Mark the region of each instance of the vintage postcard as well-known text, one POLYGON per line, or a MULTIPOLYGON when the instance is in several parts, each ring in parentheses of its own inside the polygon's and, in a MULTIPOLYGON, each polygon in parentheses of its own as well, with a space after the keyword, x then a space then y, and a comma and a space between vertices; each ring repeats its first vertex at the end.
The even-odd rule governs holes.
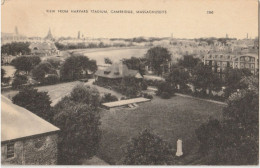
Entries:
POLYGON ((53 0, 1 0, 1 165, 169 165, 173 166, 180 165, 259 165, 259 60, 258 13, 259 7, 258 0, 53 0))

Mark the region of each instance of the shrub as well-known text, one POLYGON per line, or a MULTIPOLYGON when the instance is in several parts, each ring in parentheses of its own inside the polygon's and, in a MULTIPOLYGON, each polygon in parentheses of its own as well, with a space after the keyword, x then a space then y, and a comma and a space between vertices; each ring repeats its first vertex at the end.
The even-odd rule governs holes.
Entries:
POLYGON ((16 74, 12 83, 12 88, 17 89, 21 88, 22 85, 26 84, 28 80, 26 75, 22 75, 18 74, 17 75, 16 74))
POLYGON ((169 98, 174 95, 175 91, 175 90, 171 85, 170 83, 166 82, 162 82, 158 85, 157 89, 158 87, 158 90, 156 94, 159 96, 161 96, 163 98, 169 98))
POLYGON ((51 74, 47 76, 44 80, 44 84, 54 84, 59 83, 59 77, 58 76, 54 74, 51 74))
POLYGON ((108 93, 104 95, 101 99, 101 103, 111 102, 118 101, 118 98, 116 96, 112 95, 110 94, 112 93, 108 93))
POLYGON ((143 97, 149 99, 153 99, 153 96, 149 94, 145 93, 144 92, 143 97))
POLYGON ((146 81, 143 81, 141 84, 142 90, 147 90, 148 85, 147 85, 146 81))

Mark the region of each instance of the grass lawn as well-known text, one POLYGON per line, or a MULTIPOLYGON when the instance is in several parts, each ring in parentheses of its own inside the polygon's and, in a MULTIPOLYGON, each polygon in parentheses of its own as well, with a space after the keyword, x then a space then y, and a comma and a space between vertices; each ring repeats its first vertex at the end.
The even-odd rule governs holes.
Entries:
POLYGON ((124 155, 123 151, 126 147, 126 143, 133 137, 137 136, 139 132, 147 128, 151 130, 173 145, 176 149, 176 141, 181 138, 183 142, 183 148, 184 156, 179 160, 179 164, 189 164, 197 155, 198 142, 194 131, 202 123, 206 122, 210 116, 213 116, 220 119, 221 117, 222 105, 212 103, 201 100, 197 100, 185 97, 176 96, 167 100, 156 97, 150 102, 140 104, 138 108, 134 109, 113 109, 106 111, 104 110, 101 115, 101 128, 103 132, 100 148, 98 156, 105 161, 111 164, 122 164, 123 155, 124 155))

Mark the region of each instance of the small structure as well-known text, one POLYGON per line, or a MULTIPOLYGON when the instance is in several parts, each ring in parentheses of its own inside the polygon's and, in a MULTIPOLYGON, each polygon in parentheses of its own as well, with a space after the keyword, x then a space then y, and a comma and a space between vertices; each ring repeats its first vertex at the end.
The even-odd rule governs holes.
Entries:
POLYGON ((46 121, 29 111, 23 108, 12 103, 7 97, 1 96, 2 100, 1 101, 2 104, 1 109, 1 164, 29 165, 53 165, 57 163, 57 148, 58 134, 59 128, 58 128, 46 121))
POLYGON ((114 63, 110 66, 103 69, 100 69, 96 71, 95 76, 95 78, 98 82, 98 80, 109 81, 120 81, 125 77, 135 77, 137 79, 143 79, 143 77, 139 72, 138 70, 127 69, 129 68, 122 62, 119 63, 114 63))
POLYGON ((126 106, 130 107, 134 106, 132 107, 137 107, 137 103, 141 103, 151 101, 151 100, 146 98, 140 97, 141 98, 137 98, 131 99, 123 100, 112 102, 105 103, 101 104, 106 108, 109 109, 117 107, 121 107, 126 106))
POLYGON ((178 156, 178 157, 183 155, 182 148, 182 140, 178 139, 177 142, 177 149, 176 156, 178 156))

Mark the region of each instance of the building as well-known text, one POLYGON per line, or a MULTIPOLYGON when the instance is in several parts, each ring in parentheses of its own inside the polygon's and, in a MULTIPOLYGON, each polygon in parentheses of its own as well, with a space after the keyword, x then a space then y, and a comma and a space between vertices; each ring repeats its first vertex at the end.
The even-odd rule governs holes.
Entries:
POLYGON ((27 41, 27 37, 23 35, 19 34, 18 29, 16 26, 15 29, 14 33, 3 33, 2 31, 1 36, 1 45, 8 44, 6 43, 19 42, 25 42, 27 41))
POLYGON ((246 68, 250 70, 252 74, 257 74, 259 71, 259 59, 257 54, 252 54, 246 53, 248 54, 235 55, 231 54, 215 53, 212 53, 205 55, 202 59, 204 63, 204 64, 212 66, 212 70, 215 70, 220 73, 221 72, 222 72, 228 67, 242 69, 242 68, 246 68))
POLYGON ((23 108, 12 103, 10 100, 3 96, 1 102, 2 103, 1 110, 1 163, 5 165, 5 164, 26 165, 52 165, 57 164, 57 148, 58 134, 59 128, 58 128, 46 121, 29 111, 23 108))
POLYGON ((106 68, 102 69, 98 69, 95 74, 95 77, 96 81, 102 80, 105 81, 109 80, 110 81, 114 80, 115 81, 121 81, 122 78, 127 77, 135 77, 137 79, 141 79, 143 78, 141 74, 140 74, 138 70, 127 69, 129 68, 124 64, 121 62, 119 63, 114 63, 110 66, 106 68))
POLYGON ((44 41, 46 42, 35 42, 31 43, 29 47, 31 50, 31 54, 34 55, 44 56, 57 55, 59 54, 59 51, 53 42, 47 41, 49 42, 44 41))

